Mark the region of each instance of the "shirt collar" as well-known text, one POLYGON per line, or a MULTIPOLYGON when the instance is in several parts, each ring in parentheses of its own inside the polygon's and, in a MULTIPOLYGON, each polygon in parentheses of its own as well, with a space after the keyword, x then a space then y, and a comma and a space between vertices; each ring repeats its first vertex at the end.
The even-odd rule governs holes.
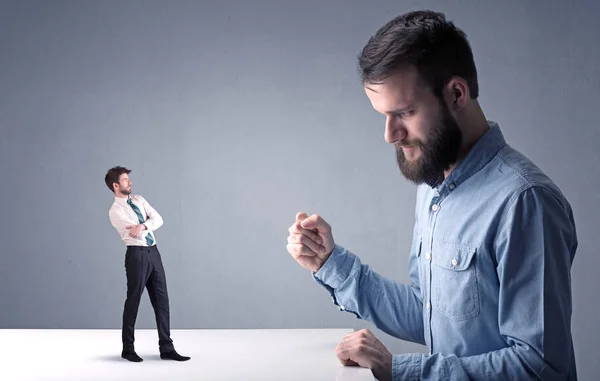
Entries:
POLYGON ((127 204, 128 200, 131 199, 131 196, 127 197, 129 198, 123 198, 115 196, 115 202, 116 202, 120 204, 127 204))
POLYGON ((490 128, 475 144, 464 158, 452 172, 449 177, 444 180, 443 175, 428 184, 432 188, 437 187, 439 192, 443 192, 448 187, 452 190, 459 186, 463 182, 475 174, 491 161, 491 159, 507 144, 498 124, 493 121, 488 121, 490 128))

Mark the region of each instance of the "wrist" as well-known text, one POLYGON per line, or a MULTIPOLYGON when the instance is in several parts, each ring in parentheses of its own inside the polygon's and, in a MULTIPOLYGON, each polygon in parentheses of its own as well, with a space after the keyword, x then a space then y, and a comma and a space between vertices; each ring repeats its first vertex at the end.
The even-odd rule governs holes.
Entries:
POLYGON ((384 356, 384 358, 379 359, 373 368, 373 372, 376 376, 378 380, 385 381, 389 380, 390 381, 392 380, 392 355, 388 356, 384 356))

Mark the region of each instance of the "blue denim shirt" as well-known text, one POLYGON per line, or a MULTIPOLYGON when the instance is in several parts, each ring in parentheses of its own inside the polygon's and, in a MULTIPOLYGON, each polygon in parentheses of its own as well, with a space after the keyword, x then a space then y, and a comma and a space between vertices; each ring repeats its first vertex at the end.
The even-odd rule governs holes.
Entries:
POLYGON ((393 380, 403 381, 422 380, 522 380, 573 381, 577 379, 570 324, 572 309, 570 270, 578 243, 571 207, 555 184, 534 164, 506 143, 497 123, 490 122, 490 128, 448 178, 436 186, 420 185, 417 192, 416 217, 409 259, 410 285, 382 277, 348 250, 337 244, 331 255, 319 271, 313 274, 314 279, 327 289, 340 309, 372 322, 376 327, 397 338, 427 345, 430 354, 393 354, 393 380))

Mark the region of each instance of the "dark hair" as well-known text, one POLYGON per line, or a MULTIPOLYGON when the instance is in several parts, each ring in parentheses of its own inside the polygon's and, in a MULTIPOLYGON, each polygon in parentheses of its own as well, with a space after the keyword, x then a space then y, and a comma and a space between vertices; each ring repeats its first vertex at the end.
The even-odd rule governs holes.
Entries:
POLYGON ((445 14, 426 10, 421 10, 408 13, 398 16, 384 25, 370 39, 359 55, 359 68, 363 84, 377 84, 393 74, 398 70, 407 67, 415 67, 420 77, 437 97, 441 98, 443 88, 453 76, 459 76, 467 82, 471 98, 476 99, 479 93, 476 68, 471 48, 465 33, 445 18, 445 14))
POLYGON ((124 167, 118 166, 116 166, 108 170, 105 176, 105 182, 109 189, 114 193, 113 183, 119 183, 119 179, 122 174, 124 173, 128 174, 132 171, 124 167))

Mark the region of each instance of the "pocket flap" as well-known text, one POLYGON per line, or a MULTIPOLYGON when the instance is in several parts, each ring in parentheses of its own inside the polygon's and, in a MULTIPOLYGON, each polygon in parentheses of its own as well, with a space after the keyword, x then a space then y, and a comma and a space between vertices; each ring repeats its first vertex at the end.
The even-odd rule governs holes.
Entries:
POLYGON ((451 270, 462 271, 468 268, 476 252, 476 248, 470 247, 465 245, 445 242, 434 242, 432 256, 432 261, 439 266, 451 270))

